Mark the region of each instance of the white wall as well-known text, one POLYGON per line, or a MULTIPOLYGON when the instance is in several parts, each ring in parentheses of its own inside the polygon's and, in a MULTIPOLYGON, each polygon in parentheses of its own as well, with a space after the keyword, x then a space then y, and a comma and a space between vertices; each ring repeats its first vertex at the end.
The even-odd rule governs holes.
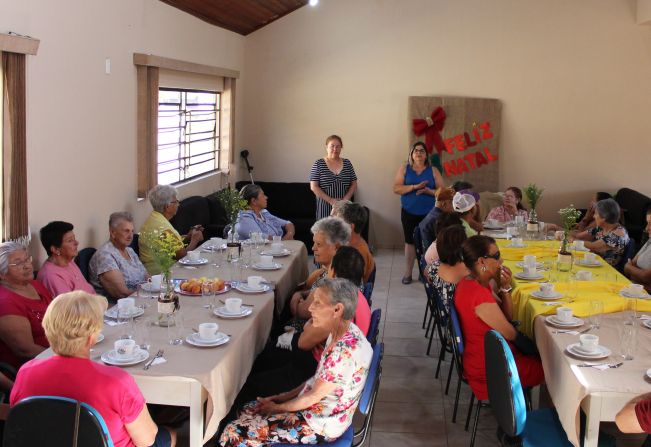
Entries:
MULTIPOLYGON (((136 70, 131 58, 134 51, 237 70, 243 69, 244 37, 208 24, 155 0, 0 0, 0 32, 11 31, 41 39, 38 56, 27 58, 28 188, 30 228, 34 232, 51 220, 65 220, 73 223, 81 246, 97 246, 106 240, 108 216, 113 211, 125 209, 135 213, 137 228, 151 209, 148 202, 136 202, 136 70), (112 58, 112 71, 109 76, 104 73, 105 58, 112 58)), ((181 189, 181 197, 196 194, 207 194, 219 186, 218 175, 195 183, 181 189)), ((35 237, 33 250, 43 261, 44 253, 35 237)), ((244 83, 240 81, 238 85, 240 99, 244 83)), ((236 130, 241 122, 239 114, 236 119, 236 130)), ((241 101, 236 110, 241 112, 241 101)))
POLYGON ((503 102, 501 138, 500 186, 524 185, 532 181, 547 189, 540 208, 542 220, 556 221, 556 209, 571 202, 585 206, 593 190, 613 191, 627 185, 651 196, 648 166, 651 135, 649 128, 651 108, 651 28, 636 25, 636 3, 629 0, 461 0, 326 0, 314 8, 304 7, 247 37, 245 51, 244 145, 250 150, 257 180, 306 181, 312 162, 323 154, 324 138, 338 132, 344 139, 344 156, 350 158, 359 174, 359 199, 372 209, 372 236, 376 245, 400 244, 399 200, 391 191, 393 176, 408 150, 407 97, 413 95, 447 95, 500 98, 503 102))

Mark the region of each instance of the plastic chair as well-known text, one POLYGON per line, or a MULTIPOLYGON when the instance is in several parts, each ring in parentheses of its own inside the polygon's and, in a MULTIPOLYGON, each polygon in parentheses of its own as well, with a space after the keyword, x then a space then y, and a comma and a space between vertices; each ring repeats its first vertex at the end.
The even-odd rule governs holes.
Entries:
POLYGON ((371 298, 373 290, 374 285, 370 282, 368 282, 364 284, 362 292, 368 303, 369 307, 373 306, 372 305, 372 301, 371 298))
POLYGON ((555 446, 561 447, 573 445, 569 442, 554 409, 550 408, 527 412, 523 390, 513 355, 504 337, 498 331, 491 330, 486 333, 484 340, 486 363, 486 371, 489 399, 495 416, 502 431, 509 437, 520 437, 522 447, 555 446))
POLYGON ((624 267, 628 261, 634 257, 636 252, 636 245, 634 240, 630 237, 629 241, 625 247, 622 257, 618 263, 617 262, 616 268, 619 272, 623 272, 624 267))
POLYGON ((368 340, 372 347, 375 347, 379 333, 379 325, 381 317, 381 309, 376 309, 372 312, 371 316, 369 328, 367 336, 367 340, 368 340))
POLYGON ((79 251, 75 259, 75 262, 78 266, 85 279, 89 282, 89 264, 92 257, 96 251, 96 249, 92 247, 88 247, 79 251))
POLYGON ((139 257, 139 234, 134 232, 132 241, 129 247, 133 249, 137 256, 138 255, 139 257))
MULTIPOLYGON (((355 431, 352 425, 337 439, 331 442, 320 443, 316 445, 331 447, 357 447, 363 445, 367 438, 370 432, 369 430, 372 419, 375 403, 377 397, 381 375, 381 362, 383 355, 384 344, 380 343, 374 347, 373 354, 366 381, 360 399, 357 410, 363 417, 362 427, 355 431)), ((276 444, 268 444, 276 447, 292 447, 300 444, 274 443, 276 444)))
POLYGON ((52 447, 113 447, 113 443, 103 418, 94 408, 84 403, 68 398, 53 396, 35 396, 24 399, 11 408, 5 425, 3 447, 30 447, 42 445, 52 447))

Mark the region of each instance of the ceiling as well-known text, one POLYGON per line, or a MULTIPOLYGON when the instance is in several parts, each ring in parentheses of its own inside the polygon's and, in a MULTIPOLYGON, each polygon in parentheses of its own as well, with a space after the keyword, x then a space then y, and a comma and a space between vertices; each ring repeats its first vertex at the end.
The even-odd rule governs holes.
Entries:
POLYGON ((307 4, 309 0, 159 0, 165 3, 197 17, 209 23, 241 34, 246 35, 278 19, 307 4))

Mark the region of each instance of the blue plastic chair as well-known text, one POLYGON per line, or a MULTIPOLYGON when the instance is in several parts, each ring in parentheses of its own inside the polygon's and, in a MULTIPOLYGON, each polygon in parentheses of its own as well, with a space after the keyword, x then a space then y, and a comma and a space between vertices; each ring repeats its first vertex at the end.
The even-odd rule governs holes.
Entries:
POLYGON ((78 266, 82 274, 87 281, 89 281, 89 274, 90 276, 89 268, 89 264, 92 257, 96 251, 96 249, 92 247, 88 247, 79 251, 75 259, 75 262, 78 266))
POLYGON ((376 309, 372 312, 371 316, 369 328, 367 336, 367 340, 368 340, 372 347, 375 347, 379 333, 379 325, 381 317, 381 309, 376 309))
POLYGON ((623 272, 624 267, 628 261, 634 257, 636 252, 636 247, 635 242, 631 237, 626 246, 622 257, 616 266, 616 268, 619 272, 623 272))
MULTIPOLYGON (((355 431, 352 425, 337 439, 331 442, 320 443, 316 445, 327 447, 357 447, 363 445, 368 436, 374 408, 378 392, 382 369, 381 366, 384 345, 381 343, 374 347, 372 360, 369 368, 369 372, 360 399, 357 410, 364 418, 361 428, 355 431)), ((276 447, 292 447, 300 444, 275 443, 277 444, 268 444, 276 447)))
POLYGON ((486 334, 484 339, 488 393, 492 408, 499 425, 504 434, 512 438, 520 437, 522 447, 538 447, 549 446, 562 447, 571 445, 554 409, 548 408, 527 412, 525 399, 516 364, 511 351, 504 337, 498 331, 490 330, 486 334))
POLYGON ((368 282, 364 284, 362 292, 367 301, 367 302, 370 308, 372 306, 372 302, 371 298, 374 286, 374 284, 370 282, 368 282))
POLYGON ((110 447, 114 446, 107 427, 100 413, 89 405, 69 398, 54 396, 33 396, 22 400, 11 408, 5 425, 3 447, 31 447, 41 445, 46 445, 52 447, 110 447))

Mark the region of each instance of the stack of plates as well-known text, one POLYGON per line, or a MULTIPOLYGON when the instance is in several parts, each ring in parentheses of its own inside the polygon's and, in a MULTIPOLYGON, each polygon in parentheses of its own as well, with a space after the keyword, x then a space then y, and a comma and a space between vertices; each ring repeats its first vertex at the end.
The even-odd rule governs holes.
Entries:
POLYGON ((214 347, 222 345, 228 342, 231 339, 228 335, 218 331, 215 338, 208 340, 201 338, 198 333, 193 333, 186 337, 186 340, 189 344, 200 347, 214 347))
POLYGON ((253 310, 249 307, 241 307, 239 313, 233 313, 226 310, 225 305, 214 309, 213 313, 219 317, 229 319, 233 319, 242 318, 252 314, 253 310))
POLYGON ((271 288, 267 285, 262 285, 262 284, 256 287, 252 287, 247 284, 249 283, 241 283, 236 286, 237 290, 243 293, 262 293, 267 291, 271 288))
POLYGON ((543 294, 543 292, 539 290, 536 290, 531 293, 531 296, 541 300, 550 301, 559 299, 563 297, 564 296, 560 293, 556 291, 549 295, 543 294))
POLYGON ((564 328, 568 328, 579 327, 583 325, 584 321, 581 319, 573 316, 569 322, 565 322, 558 320, 557 315, 550 315, 545 318, 548 323, 554 326, 564 328))
POLYGON ((268 265, 264 265, 259 263, 254 263, 252 266, 253 269, 258 270, 277 270, 281 268, 282 268, 282 264, 274 262, 272 262, 272 263, 268 265))
MULTIPOLYGON (((536 269, 541 270, 544 268, 544 264, 540 262, 536 262, 536 269)), ((523 268, 525 267, 525 263, 522 261, 516 263, 516 266, 523 268)))
POLYGON ((113 349, 109 351, 105 352, 101 355, 101 360, 105 363, 110 365, 121 366, 128 366, 137 364, 143 362, 149 358, 149 352, 140 348, 136 348, 132 356, 126 358, 122 356, 118 356, 115 350, 113 349))
POLYGON ((583 259, 581 259, 576 261, 577 265, 578 265, 586 267, 599 267, 603 264, 602 263, 598 261, 592 262, 587 262, 583 259))
POLYGON ((539 273, 535 275, 527 275, 523 272, 516 272, 514 275, 515 278, 525 280, 538 280, 543 279, 543 275, 539 273))
POLYGON ((610 356, 612 352, 607 348, 603 346, 599 345, 595 351, 586 351, 582 349, 580 343, 574 343, 567 346, 566 350, 571 354, 579 358, 588 360, 593 359, 597 359, 604 358, 610 356))

